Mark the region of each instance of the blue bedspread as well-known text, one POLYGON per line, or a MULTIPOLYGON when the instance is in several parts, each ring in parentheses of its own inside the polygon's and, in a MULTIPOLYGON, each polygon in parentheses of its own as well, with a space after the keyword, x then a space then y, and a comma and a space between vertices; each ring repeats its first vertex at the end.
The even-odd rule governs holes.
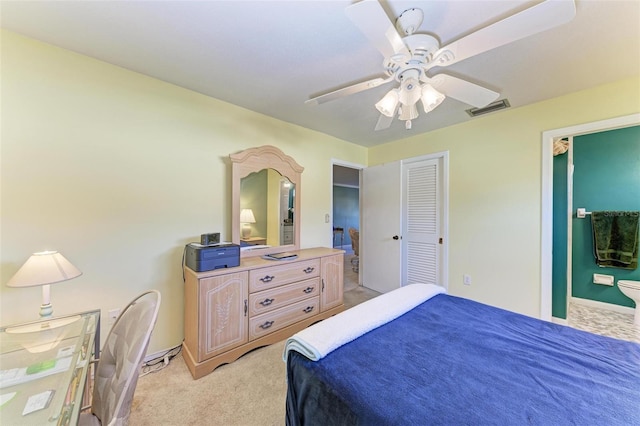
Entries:
POLYGON ((314 362, 295 352, 289 355, 288 364, 287 425, 323 425, 426 425, 640 425, 640 345, 596 335, 532 318, 453 296, 438 295, 395 320, 339 348, 320 361, 314 362))

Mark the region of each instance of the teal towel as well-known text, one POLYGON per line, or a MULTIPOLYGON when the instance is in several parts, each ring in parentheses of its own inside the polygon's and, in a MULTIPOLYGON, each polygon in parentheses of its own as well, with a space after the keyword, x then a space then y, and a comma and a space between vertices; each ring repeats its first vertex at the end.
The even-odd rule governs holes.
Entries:
POLYGON ((608 211, 601 211, 597 212, 592 212, 591 217, 593 233, 594 249, 594 253, 597 265, 603 267, 614 267, 626 269, 636 269, 638 265, 638 233, 640 218, 640 212, 608 211))

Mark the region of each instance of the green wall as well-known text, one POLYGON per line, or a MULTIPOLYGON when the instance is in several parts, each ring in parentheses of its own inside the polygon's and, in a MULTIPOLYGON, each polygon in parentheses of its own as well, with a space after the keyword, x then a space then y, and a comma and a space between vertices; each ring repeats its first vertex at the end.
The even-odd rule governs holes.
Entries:
MULTIPOLYGON (((575 167, 573 181, 573 203, 574 211, 582 206, 588 211, 603 211, 607 210, 640 211, 640 125, 627 128, 574 137, 573 160, 575 167)), ((623 306, 633 307, 634 303, 620 292, 617 286, 608 286, 593 284, 592 273, 613 275, 616 282, 621 279, 640 280, 640 269, 628 270, 617 268, 603 268, 596 266, 593 253, 592 229, 590 218, 578 219, 574 215, 572 221, 573 240, 572 245, 572 296, 623 306)))
POLYGON ((553 158, 553 229, 552 282, 552 316, 558 318, 566 319, 567 315, 567 247, 568 243, 567 222, 567 194, 568 178, 567 174, 568 160, 568 153, 564 153, 553 158))
MULTIPOLYGON (((334 227, 342 227, 344 230, 344 245, 351 245, 351 240, 348 233, 348 229, 352 227, 359 230, 359 188, 355 188, 339 186, 333 186, 333 223, 334 227)), ((334 244, 340 245, 337 235, 334 244)))

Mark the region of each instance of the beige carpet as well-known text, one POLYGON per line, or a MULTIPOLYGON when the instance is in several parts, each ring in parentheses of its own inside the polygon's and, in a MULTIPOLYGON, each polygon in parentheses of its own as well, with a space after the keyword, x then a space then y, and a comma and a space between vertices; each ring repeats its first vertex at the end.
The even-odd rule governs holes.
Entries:
MULTIPOLYGON (((248 426, 283 425, 285 420, 286 372, 282 357, 284 341, 273 345, 257 349, 245 355, 233 363, 221 366, 210 374, 198 380, 193 380, 181 356, 174 358, 168 366, 155 373, 148 374, 140 378, 134 398, 130 420, 131 426, 186 425, 203 425, 248 426)), ((358 285, 357 274, 351 268, 350 255, 345 255, 345 306, 350 307, 376 296, 378 293, 358 285)))
POLYGON ((134 398, 130 421, 131 426, 146 425, 284 425, 286 387, 285 364, 282 360, 284 341, 276 344, 252 351, 233 363, 221 366, 212 373, 198 380, 193 380, 181 356, 177 356, 164 370, 140 378, 134 398))

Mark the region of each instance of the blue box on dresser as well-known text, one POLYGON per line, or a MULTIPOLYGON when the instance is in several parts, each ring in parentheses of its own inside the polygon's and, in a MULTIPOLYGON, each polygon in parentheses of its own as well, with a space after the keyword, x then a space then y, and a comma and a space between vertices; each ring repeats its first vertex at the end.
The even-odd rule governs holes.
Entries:
POLYGON ((240 247, 236 244, 226 243, 215 245, 204 246, 196 243, 191 243, 186 246, 185 262, 187 267, 196 272, 210 271, 215 269, 237 267, 240 263, 240 247))

